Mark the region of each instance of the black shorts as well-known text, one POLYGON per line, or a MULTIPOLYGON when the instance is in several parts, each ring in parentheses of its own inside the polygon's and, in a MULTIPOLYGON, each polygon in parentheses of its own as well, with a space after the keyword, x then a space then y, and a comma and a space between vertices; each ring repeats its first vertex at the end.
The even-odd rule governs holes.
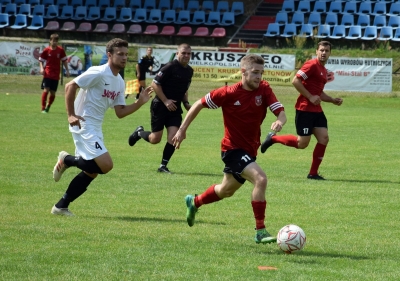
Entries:
POLYGON ((182 112, 178 107, 176 111, 169 111, 166 107, 163 102, 157 99, 153 99, 151 103, 150 109, 151 115, 151 122, 152 132, 156 132, 161 131, 165 128, 171 127, 172 126, 176 127, 180 127, 182 120, 182 112))
POLYGON ((296 110, 296 114, 295 121, 297 134, 300 136, 308 136, 312 135, 313 129, 317 127, 322 128, 328 128, 327 124, 327 120, 325 116, 324 112, 309 112, 296 110))
POLYGON ((41 86, 41 89, 43 89, 47 88, 51 90, 52 91, 56 92, 57 90, 59 81, 47 78, 43 78, 41 86))
MULTIPOLYGON (((140 70, 140 75, 141 73, 139 81, 143 81, 146 80, 146 70, 140 70)), ((137 76, 137 70, 136 72, 136 78, 137 76)))
POLYGON ((226 164, 225 165, 223 172, 226 173, 232 174, 233 176, 239 183, 244 184, 246 180, 239 175, 242 173, 246 166, 256 161, 256 157, 253 157, 249 156, 247 152, 241 149, 233 149, 235 150, 222 151, 221 154, 222 161, 226 164))

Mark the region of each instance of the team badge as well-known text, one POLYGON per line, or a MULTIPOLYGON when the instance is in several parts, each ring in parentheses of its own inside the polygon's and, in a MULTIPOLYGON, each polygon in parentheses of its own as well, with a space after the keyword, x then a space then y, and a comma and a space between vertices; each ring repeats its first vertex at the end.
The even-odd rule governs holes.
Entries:
POLYGON ((255 98, 255 102, 257 106, 261 106, 262 104, 262 96, 256 96, 255 98))

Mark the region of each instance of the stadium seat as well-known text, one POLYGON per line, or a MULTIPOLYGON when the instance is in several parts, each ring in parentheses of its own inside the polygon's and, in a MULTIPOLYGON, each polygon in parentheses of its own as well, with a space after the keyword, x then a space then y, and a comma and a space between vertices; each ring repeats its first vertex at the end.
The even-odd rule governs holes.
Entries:
POLYGON ((191 36, 192 34, 192 28, 189 26, 181 26, 178 31, 177 35, 180 36, 191 36))
POLYGON ((372 2, 370 1, 363 1, 362 3, 361 1, 358 11, 359 14, 368 14, 368 15, 372 13, 372 2))
POLYGON ((377 38, 377 30, 376 26, 367 26, 364 31, 364 35, 359 39, 366 40, 373 40, 377 38))
POLYGON ((342 13, 343 10, 342 3, 341 1, 333 1, 331 2, 330 3, 330 4, 328 12, 330 13, 334 13, 338 14, 342 13))
POLYGON ((45 15, 45 9, 44 5, 40 4, 41 5, 35 5, 33 8, 31 16, 32 17, 36 15, 43 16, 45 15))
POLYGON ((288 12, 286 13, 291 13, 295 12, 295 4, 294 0, 285 0, 282 5, 281 11, 288 12))
POLYGON ((135 14, 131 21, 136 23, 143 22, 147 20, 147 10, 143 8, 139 8, 141 9, 136 9, 135 14))
POLYGON ((385 26, 381 28, 379 35, 377 38, 378 40, 383 41, 391 40, 393 37, 393 28, 389 26, 385 26))
POLYGON ((162 31, 161 29, 160 35, 166 35, 170 36, 175 35, 175 27, 171 25, 165 25, 164 27, 163 25, 162 31))
POLYGON ((220 25, 220 21, 221 17, 220 12, 214 11, 213 11, 208 14, 206 22, 203 24, 208 25, 220 25))
POLYGON ((55 20, 51 20, 53 21, 48 21, 46 27, 45 25, 44 30, 53 31, 59 30, 59 22, 55 20))
MULTIPOLYGON (((311 11, 321 13, 326 13, 327 11, 327 7, 326 3, 328 2, 322 1, 316 1, 314 4, 313 10, 311 11)), ((334 3, 333 1, 332 3, 334 3)))
POLYGON ((14 0, 13 3, 15 3, 17 6, 18 7, 22 5, 22 4, 26 4, 26 1, 24 0, 14 0))
POLYGON ((325 24, 333 26, 338 25, 338 18, 337 13, 332 12, 328 12, 325 17, 325 24))
POLYGON ((192 15, 196 10, 197 12, 200 8, 199 1, 194 1, 192 0, 188 2, 187 9, 192 15))
POLYGON ((34 30, 42 29, 44 26, 44 20, 42 16, 33 16, 32 19, 31 23, 28 27, 27 25, 27 29, 34 30))
POLYGON ((40 5, 41 3, 41 1, 39 0, 28 0, 27 3, 28 4, 30 4, 32 8, 33 7, 36 5, 40 5))
POLYGON ((108 24, 106 23, 97 23, 97 24, 93 30, 93 32, 100 33, 107 33, 109 30, 108 24))
POLYGON ((307 38, 313 36, 313 26, 310 24, 302 24, 301 27, 300 31, 298 35, 300 37, 305 37, 307 38))
MULTIPOLYGON (((288 22, 288 13, 284 12, 278 12, 276 15, 275 19, 275 23, 279 24, 281 26, 286 25, 288 22)), ((299 13, 299 14, 304 15, 303 13, 299 13)), ((303 17, 304 19, 304 16, 303 17)))
POLYGON ((75 21, 80 21, 86 19, 87 15, 87 7, 85 6, 78 6, 77 8, 76 6, 75 12, 72 18, 71 19, 75 21))
POLYGON ((303 25, 305 22, 304 13, 300 12, 294 12, 292 18, 291 23, 296 25, 299 26, 303 25))
POLYGON ((280 25, 276 23, 272 23, 268 24, 267 30, 265 34, 263 35, 266 37, 276 37, 280 35, 280 25))
POLYGON ((357 12, 357 2, 355 1, 351 1, 349 2, 345 2, 345 7, 344 5, 343 13, 353 14, 357 12))
POLYGON ((385 26, 386 26, 386 16, 384 15, 375 15, 373 22, 373 24, 372 25, 377 27, 379 29, 385 26))
MULTIPOLYGON (((341 24, 342 25, 346 26, 347 28, 354 25, 354 16, 353 14, 349 14, 347 13, 342 15, 341 24)), ((345 2, 348 3, 350 2, 345 2)))
POLYGON ((14 24, 10 26, 10 28, 15 29, 19 29, 26 28, 27 26, 27 16, 25 15, 16 15, 15 17, 14 24))
POLYGON ((75 31, 76 27, 75 22, 71 21, 66 21, 66 23, 65 21, 60 29, 62 31, 75 31))
MULTIPOLYGON (((125 0, 114 0, 112 6, 113 7, 117 9, 115 10, 119 10, 118 11, 122 9, 124 6, 125 8, 125 0)), ((164 1, 166 0, 162 0, 164 1)))
POLYGON ((17 5, 14 3, 10 3, 6 4, 3 14, 4 13, 5 13, 9 15, 10 16, 16 16, 17 14, 17 5))
POLYGON ((122 23, 115 23, 112 27, 110 31, 110 33, 117 33, 121 34, 125 33, 126 29, 124 24, 122 23))
POLYGON ((45 7, 46 8, 51 5, 55 5, 55 4, 54 0, 42 0, 42 3, 45 7))
POLYGON ((191 19, 190 24, 195 25, 197 25, 204 24, 206 20, 205 11, 201 10, 194 12, 192 20, 191 19))
POLYGON ((392 39, 390 40, 398 42, 400 41, 400 28, 399 28, 397 29, 396 29, 395 33, 392 39))
POLYGON ((232 12, 231 12, 227 11, 229 12, 224 12, 222 15, 222 20, 221 18, 220 25, 223 26, 231 26, 235 24, 235 14, 232 12))
POLYGON ((165 10, 163 17, 160 22, 160 23, 165 24, 174 23, 176 20, 176 14, 175 10, 165 10))
POLYGON ((142 8, 142 4, 141 0, 130 0, 129 6, 132 10, 133 11, 137 9, 138 9, 142 8))
POLYGON ((361 26, 361 28, 365 28, 370 25, 370 16, 367 14, 358 14, 357 24, 355 24, 361 26))
POLYGON ((345 37, 346 35, 346 27, 342 25, 335 25, 333 29, 332 34, 328 37, 331 39, 341 39, 345 37))
POLYGON ((244 13, 244 6, 243 2, 235 1, 236 2, 232 2, 231 11, 232 12, 236 15, 234 16, 243 15, 244 13))
POLYGON ((331 33, 330 32, 330 26, 328 25, 321 25, 318 27, 318 31, 316 35, 314 36, 317 38, 329 38, 331 33))
POLYGON ((182 10, 180 11, 179 11, 176 22, 174 23, 177 24, 186 24, 190 22, 190 11, 186 10, 182 10))
POLYGON ((389 20, 388 21, 387 26, 391 26, 394 30, 400 28, 400 16, 389 16, 389 20))
MULTIPOLYGON (((184 0, 174 0, 172 6, 172 10, 176 10, 174 11, 179 12, 181 10, 185 10, 185 5, 184 0)), ((190 0, 188 5, 189 5, 191 1, 190 0)), ((189 10, 189 8, 186 9, 189 10)), ((199 1, 194 1, 197 2, 199 1)), ((197 5, 198 7, 198 2, 197 5)))
POLYGON ((61 11, 61 13, 58 18, 59 19, 71 19, 74 15, 74 10, 73 6, 64 6, 61 11))
POLYGON ((92 7, 97 7, 97 0, 85 0, 85 6, 86 6, 88 10, 92 7))
POLYGON ((97 7, 91 6, 93 7, 90 7, 86 18, 85 20, 93 21, 96 20, 100 19, 101 11, 100 13, 100 8, 96 6, 97 7))
POLYGON ((163 13, 165 10, 169 10, 171 9, 171 5, 170 0, 161 0, 163 1, 159 1, 158 9, 162 11, 163 13))
POLYGON ((201 10, 206 11, 204 12, 208 13, 212 11, 216 11, 214 9, 214 2, 212 1, 204 0, 202 3, 201 10))
MULTIPOLYGON (((27 16, 28 17, 32 16, 31 15, 31 5, 29 4, 22 4, 19 6, 18 13, 19 14, 23 14, 27 16)), ((1 12, 1 8, 0 10, 1 12)))
POLYGON ((198 27, 193 35, 193 36, 200 37, 205 37, 209 35, 209 31, 208 27, 198 27))
POLYGON ((349 27, 349 31, 346 37, 344 38, 353 40, 357 39, 360 39, 362 37, 362 33, 361 28, 360 26, 354 25, 349 27))
POLYGON ((60 12, 64 6, 68 6, 69 5, 68 0, 56 0, 56 5, 58 6, 59 10, 60 12))
POLYGON ((310 1, 299 1, 298 6, 296 10, 296 11, 306 13, 310 13, 311 10, 310 1))
POLYGON ((63 19, 62 15, 59 16, 59 11, 58 6, 54 5, 49 5, 46 10, 46 14, 43 17, 46 19, 52 19, 54 18, 63 19))
POLYGON ((156 9, 156 1, 154 0, 144 0, 143 8, 149 11, 153 9, 156 9))
POLYGON ((374 6, 373 10, 371 14, 374 15, 386 15, 386 3, 384 2, 376 2, 374 6))
POLYGON ((112 7, 106 7, 105 11, 104 12, 104 16, 99 20, 103 21, 107 21, 105 22, 111 21, 115 21, 117 18, 116 8, 112 7))
POLYGON ((153 9, 149 11, 151 12, 150 13, 146 21, 148 23, 157 23, 161 20, 162 16, 161 15, 162 13, 160 9, 153 9))
POLYGON ((128 7, 125 7, 121 9, 119 16, 116 20, 118 22, 127 22, 132 20, 132 9, 128 7))
POLYGON ((312 12, 311 12, 308 19, 308 23, 313 25, 315 27, 321 25, 321 15, 320 13, 312 12))
POLYGON ((229 12, 230 11, 229 7, 229 3, 228 1, 220 0, 217 3, 217 5, 215 11, 220 12, 221 14, 225 12, 229 12))
POLYGON ((3 28, 9 26, 9 18, 8 14, 2 13, 0 13, 0 28, 3 28))
POLYGON ((400 16, 400 1, 396 2, 394 2, 390 5, 389 12, 386 14, 389 16, 400 16))
POLYGON ((221 27, 216 27, 216 29, 215 27, 210 35, 210 37, 217 38, 222 38, 226 36, 226 32, 225 28, 221 27))
POLYGON ((99 10, 104 10, 108 7, 111 7, 110 0, 99 0, 98 5, 98 7, 101 9, 99 10))
POLYGON ((71 6, 75 9, 77 8, 75 7, 82 6, 83 6, 83 0, 70 0, 71 2, 70 6, 71 6))
POLYGON ((153 35, 158 34, 159 30, 158 31, 158 26, 156 25, 148 25, 144 31, 143 30, 143 34, 153 35))
POLYGON ((81 32, 91 32, 92 30, 92 24, 89 22, 81 22, 76 31, 81 32))
POLYGON ((127 31, 128 34, 141 34, 142 32, 142 28, 140 24, 132 24, 127 31))
POLYGON ((289 23, 286 25, 285 26, 282 34, 279 35, 282 37, 292 37, 297 35, 297 25, 289 23))

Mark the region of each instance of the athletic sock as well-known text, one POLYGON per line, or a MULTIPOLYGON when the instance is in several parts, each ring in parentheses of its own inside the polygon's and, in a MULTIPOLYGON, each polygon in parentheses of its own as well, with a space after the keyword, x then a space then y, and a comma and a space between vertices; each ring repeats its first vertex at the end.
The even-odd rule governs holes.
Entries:
POLYGON ((42 111, 45 110, 46 106, 48 92, 43 91, 41 99, 42 111))
POLYGON ((69 204, 79 197, 86 191, 88 186, 92 182, 93 178, 92 178, 83 172, 81 172, 72 180, 66 192, 60 200, 55 206, 58 208, 68 208, 69 204))
POLYGON ((152 133, 149 131, 140 131, 138 134, 142 139, 148 142, 150 142, 149 139, 149 135, 152 133))
POLYGON ((162 165, 167 166, 168 163, 172 156, 175 151, 175 147, 171 144, 167 142, 164 148, 163 153, 161 164, 162 165))
POLYGON ((278 143, 291 147, 298 148, 298 141, 296 136, 292 135, 276 135, 272 137, 272 142, 274 143, 278 143))
POLYGON ((319 167, 323 159, 325 153, 326 147, 327 146, 319 143, 317 143, 314 149, 313 154, 313 158, 312 163, 309 174, 312 175, 317 175, 319 167))
POLYGON ((94 173, 103 174, 103 173, 100 168, 94 160, 86 160, 79 156, 77 157, 71 156, 73 155, 69 155, 64 158, 64 163, 69 167, 74 166, 72 167, 77 167, 83 171, 85 171, 88 173, 94 173))
POLYGON ((49 103, 47 107, 49 108, 53 103, 55 99, 56 96, 51 94, 50 93, 49 102, 49 103))
POLYGON ((253 211, 256 223, 256 230, 265 228, 265 221, 264 223, 265 217, 266 206, 267 202, 265 201, 251 201, 253 211))
POLYGON ((219 201, 221 200, 215 192, 215 188, 216 184, 210 186, 206 191, 201 194, 197 196, 195 196, 194 201, 195 206, 198 208, 204 204, 208 204, 219 201))

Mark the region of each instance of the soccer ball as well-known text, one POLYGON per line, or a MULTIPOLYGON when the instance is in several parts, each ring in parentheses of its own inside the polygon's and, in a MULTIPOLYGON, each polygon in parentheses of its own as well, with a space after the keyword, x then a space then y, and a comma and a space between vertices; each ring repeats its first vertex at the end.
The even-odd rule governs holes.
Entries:
POLYGON ((279 248, 283 251, 288 254, 298 251, 302 250, 306 243, 306 236, 304 232, 300 227, 296 225, 291 224, 285 226, 279 230, 277 237, 277 243, 279 248))

